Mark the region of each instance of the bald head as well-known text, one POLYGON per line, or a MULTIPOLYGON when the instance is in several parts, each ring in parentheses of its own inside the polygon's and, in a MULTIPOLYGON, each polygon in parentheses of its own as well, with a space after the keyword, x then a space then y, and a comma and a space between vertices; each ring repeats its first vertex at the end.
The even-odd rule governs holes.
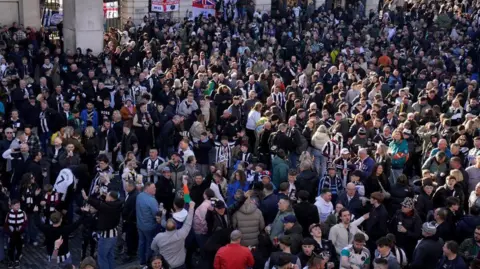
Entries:
POLYGON ((350 182, 346 186, 347 195, 350 196, 354 196, 356 193, 356 186, 355 184, 350 182))
POLYGON ((232 243, 240 243, 242 237, 242 233, 238 230, 234 230, 230 235, 231 244, 232 243))

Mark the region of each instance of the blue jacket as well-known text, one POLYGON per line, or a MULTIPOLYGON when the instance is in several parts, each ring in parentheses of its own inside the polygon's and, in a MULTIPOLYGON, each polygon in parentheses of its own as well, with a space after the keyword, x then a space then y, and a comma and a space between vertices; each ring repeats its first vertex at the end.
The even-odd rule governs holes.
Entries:
POLYGON ((242 187, 240 183, 240 181, 236 180, 234 183, 230 184, 228 184, 227 191, 227 206, 229 206, 233 205, 235 201, 234 197, 237 190, 240 189, 247 193, 248 189, 249 191, 250 185, 248 182, 244 182, 244 186, 242 187))
POLYGON ((278 208, 279 196, 276 194, 272 193, 264 198, 261 203, 260 205, 260 209, 264 218, 265 224, 266 225, 267 225, 273 222, 278 212, 278 208))
POLYGON ((357 164, 357 169, 361 171, 362 172, 362 176, 361 178, 363 182, 372 174, 375 163, 375 162, 371 157, 367 157, 364 161, 359 161, 357 164))
POLYGON ((157 201, 153 195, 150 195, 144 192, 138 194, 136 202, 136 208, 137 226, 139 230, 148 231, 155 230, 157 225, 156 220, 156 215, 158 211, 158 206, 157 201))
MULTIPOLYGON (((88 126, 87 124, 88 116, 87 109, 84 109, 81 113, 80 118, 81 118, 83 122, 83 126, 82 127, 84 131, 87 126, 88 126)), ((92 120, 92 124, 91 126, 95 129, 99 128, 98 127, 98 115, 97 111, 94 110, 92 120)))

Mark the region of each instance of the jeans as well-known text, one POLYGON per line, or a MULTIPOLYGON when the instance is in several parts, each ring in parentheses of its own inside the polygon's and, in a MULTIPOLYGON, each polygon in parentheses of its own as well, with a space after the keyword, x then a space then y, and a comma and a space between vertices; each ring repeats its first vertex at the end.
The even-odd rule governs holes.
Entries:
POLYGON ((33 243, 37 241, 38 231, 34 221, 34 215, 33 213, 29 213, 28 215, 27 213, 27 218, 29 221, 27 222, 26 241, 28 243, 33 243))
POLYGON ((198 246, 201 250, 206 243, 208 239, 208 236, 203 234, 195 234, 195 238, 198 246))
POLYGON ((324 169, 323 165, 323 161, 324 157, 321 151, 317 149, 313 148, 312 147, 311 153, 314 157, 314 165, 315 169, 318 174, 320 178, 322 178, 324 169))
POLYGON ((98 241, 98 262, 99 268, 106 269, 114 269, 115 267, 115 248, 117 240, 117 238, 116 237, 110 238, 104 238, 100 237, 98 241))
POLYGON ((299 158, 299 155, 294 152, 292 152, 289 154, 290 168, 296 168, 297 166, 297 162, 299 158))
POLYGON ((147 264, 148 260, 151 258, 152 252, 151 246, 153 239, 155 235, 155 229, 151 230, 143 231, 145 230, 138 229, 139 244, 138 247, 138 255, 140 260, 140 264, 143 265, 147 264))
POLYGON ((3 229, 0 229, 0 261, 4 260, 5 258, 5 235, 3 229))
POLYGON ((402 174, 403 174, 403 168, 399 169, 393 169, 392 167, 391 171, 391 175, 389 179, 390 181, 391 186, 392 186, 397 182, 397 178, 402 174))
POLYGON ((42 148, 43 152, 47 152, 47 149, 50 144, 50 140, 51 134, 50 132, 45 132, 47 133, 41 133, 39 136, 40 143, 42 148))

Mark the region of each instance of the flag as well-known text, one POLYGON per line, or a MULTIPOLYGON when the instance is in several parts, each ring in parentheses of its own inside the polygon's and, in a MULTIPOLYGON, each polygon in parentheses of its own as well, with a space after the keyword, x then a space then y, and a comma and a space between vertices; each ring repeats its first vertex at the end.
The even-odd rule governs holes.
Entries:
POLYGON ((181 0, 151 0, 151 4, 150 9, 152 12, 166 12, 179 11, 180 1, 181 0))
POLYGON ((215 15, 215 11, 216 1, 214 0, 193 0, 192 2, 192 6, 193 16, 195 17, 200 16, 202 13, 204 17, 208 17, 209 14, 213 16, 215 15))
POLYGON ((186 203, 190 203, 191 199, 188 186, 187 185, 183 185, 184 198, 184 202, 186 203))

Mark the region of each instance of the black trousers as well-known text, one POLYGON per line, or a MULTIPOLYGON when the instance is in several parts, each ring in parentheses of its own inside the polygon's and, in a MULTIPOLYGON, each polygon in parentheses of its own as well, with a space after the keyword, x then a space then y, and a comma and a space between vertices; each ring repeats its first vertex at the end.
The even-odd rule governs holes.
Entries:
POLYGON ((90 255, 88 256, 94 256, 96 249, 97 242, 96 241, 90 232, 90 234, 89 235, 85 235, 83 236, 82 245, 82 249, 81 258, 82 260, 86 258, 87 256, 87 250, 90 245, 90 255))
POLYGON ((137 227, 135 223, 128 222, 124 222, 123 225, 123 231, 125 234, 125 239, 127 247, 127 255, 130 256, 135 256, 137 255, 138 245, 139 240, 138 237, 138 232, 137 227))
POLYGON ((8 258, 12 261, 17 261, 19 260, 22 253, 23 246, 22 233, 18 232, 14 232, 10 234, 10 237, 8 247, 8 258))

